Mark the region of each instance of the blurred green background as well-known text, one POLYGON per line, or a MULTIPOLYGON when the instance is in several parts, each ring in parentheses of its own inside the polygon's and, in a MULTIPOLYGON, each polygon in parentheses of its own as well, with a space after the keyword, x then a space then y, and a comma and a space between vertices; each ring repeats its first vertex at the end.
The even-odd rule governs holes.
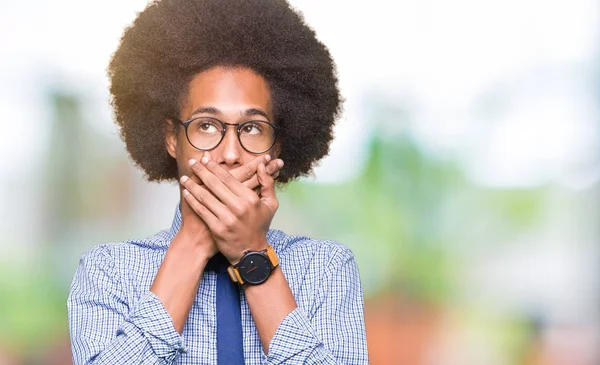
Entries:
MULTIPOLYGON (((371 364, 483 365, 560 364, 591 365, 600 363, 600 275, 599 225, 600 201, 599 4, 590 0, 560 1, 421 1, 323 2, 298 0, 291 3, 302 12, 338 62, 341 89, 347 103, 330 153, 311 177, 292 183, 278 192, 281 205, 272 226, 290 233, 337 240, 351 248, 357 259, 365 292, 365 311, 371 364)), ((138 0, 91 3, 62 0, 54 2, 0 2, 0 107, 4 120, 0 141, 0 365, 67 364, 71 361, 65 298, 80 255, 95 244, 144 237, 170 225, 178 197, 176 185, 147 183, 130 162, 112 122, 104 71, 123 29, 147 3, 138 0)))

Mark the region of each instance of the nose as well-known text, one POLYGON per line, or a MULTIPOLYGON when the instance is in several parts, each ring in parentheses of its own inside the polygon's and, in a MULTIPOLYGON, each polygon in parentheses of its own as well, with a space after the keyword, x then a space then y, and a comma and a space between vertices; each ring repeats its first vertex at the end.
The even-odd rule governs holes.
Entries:
POLYGON ((227 129, 224 137, 219 147, 215 152, 220 153, 221 156, 215 156, 218 161, 222 164, 226 164, 230 168, 234 168, 241 164, 241 159, 243 147, 241 145, 237 136, 237 126, 228 125, 226 128, 227 129))

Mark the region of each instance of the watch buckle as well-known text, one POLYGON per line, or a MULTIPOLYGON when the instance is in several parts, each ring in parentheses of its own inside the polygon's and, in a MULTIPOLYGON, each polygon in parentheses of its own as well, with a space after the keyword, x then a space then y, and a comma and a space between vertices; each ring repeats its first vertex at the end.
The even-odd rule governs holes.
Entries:
POLYGON ((238 270, 232 266, 227 267, 227 271, 230 277, 233 282, 237 282, 241 284, 244 284, 244 282, 240 275, 238 270))

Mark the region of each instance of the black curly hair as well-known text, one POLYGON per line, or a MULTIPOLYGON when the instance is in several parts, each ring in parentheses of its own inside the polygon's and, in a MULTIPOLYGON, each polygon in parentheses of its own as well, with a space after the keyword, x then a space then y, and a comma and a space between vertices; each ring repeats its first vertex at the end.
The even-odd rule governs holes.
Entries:
POLYGON ((178 177, 176 161, 168 153, 165 146, 166 120, 172 116, 179 116, 192 79, 198 73, 216 66, 247 67, 264 77, 270 87, 274 110, 275 121, 281 128, 280 134, 281 150, 279 157, 286 162, 277 179, 278 183, 285 183, 295 178, 309 173, 316 162, 328 153, 334 123, 341 111, 341 97, 338 89, 335 65, 328 50, 316 37, 314 32, 297 12, 284 0, 163 0, 151 2, 125 31, 108 67, 113 108, 116 122, 131 158, 146 173, 148 181, 175 181, 178 177))

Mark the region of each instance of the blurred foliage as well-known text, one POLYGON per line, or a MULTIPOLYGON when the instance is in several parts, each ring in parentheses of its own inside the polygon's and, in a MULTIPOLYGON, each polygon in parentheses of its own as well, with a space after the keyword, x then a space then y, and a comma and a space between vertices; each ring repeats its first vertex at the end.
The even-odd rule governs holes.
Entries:
POLYGON ((17 354, 24 357, 35 357, 57 341, 68 337, 68 328, 66 322, 66 295, 69 286, 52 274, 57 271, 48 267, 44 260, 36 260, 39 262, 29 264, 25 267, 20 267, 8 262, 0 262, 0 298, 9 298, 0 301, 0 342, 17 354))
POLYGON ((449 188, 460 176, 459 171, 452 166, 442 165, 426 159, 407 138, 396 142, 390 142, 376 136, 371 142, 370 157, 363 173, 355 179, 340 185, 322 185, 305 182, 294 182, 279 196, 288 203, 281 205, 310 215, 311 226, 316 226, 315 236, 324 237, 334 237, 350 247, 357 257, 367 291, 396 290, 413 293, 434 300, 444 298, 450 273, 447 254, 442 247, 443 232, 439 230, 441 210, 440 203, 445 193, 444 188, 449 188), (390 271, 380 272, 382 268, 390 271))
POLYGON ((545 190, 506 191, 479 187, 467 180, 458 163, 452 159, 438 160, 423 153, 407 134, 392 140, 385 137, 383 133, 375 133, 370 145, 370 157, 363 172, 355 179, 339 185, 324 185, 303 181, 291 183, 279 196, 286 214, 299 216, 301 223, 313 228, 311 234, 321 238, 333 238, 349 246, 357 257, 366 291, 369 295, 391 291, 438 303, 444 301, 454 289, 454 281, 462 250, 495 243, 508 235, 519 235, 539 222, 545 199, 545 190), (485 237, 492 237, 489 242, 481 242, 481 229, 488 231, 485 237))

